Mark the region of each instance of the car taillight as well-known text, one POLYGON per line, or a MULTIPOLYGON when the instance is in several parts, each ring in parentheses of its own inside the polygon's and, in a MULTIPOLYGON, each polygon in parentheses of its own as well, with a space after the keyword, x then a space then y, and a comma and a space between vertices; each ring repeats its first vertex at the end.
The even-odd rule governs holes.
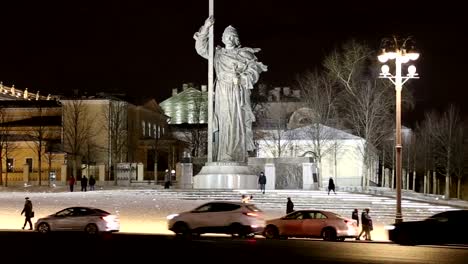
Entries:
POLYGON ((107 222, 111 222, 115 221, 116 217, 112 215, 109 215, 101 217, 101 219, 105 220, 107 222))
POLYGON ((242 214, 253 217, 258 217, 259 215, 257 213, 249 212, 245 212, 242 214))

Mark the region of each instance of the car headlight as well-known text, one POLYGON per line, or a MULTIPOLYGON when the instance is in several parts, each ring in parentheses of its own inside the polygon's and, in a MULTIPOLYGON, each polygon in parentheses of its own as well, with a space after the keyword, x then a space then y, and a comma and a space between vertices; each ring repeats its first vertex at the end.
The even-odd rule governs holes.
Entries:
POLYGON ((395 228, 395 226, 393 225, 388 225, 384 226, 384 229, 387 230, 394 230, 395 228))
POLYGON ((180 214, 173 214, 169 215, 166 217, 168 219, 166 220, 170 220, 178 216, 180 214))

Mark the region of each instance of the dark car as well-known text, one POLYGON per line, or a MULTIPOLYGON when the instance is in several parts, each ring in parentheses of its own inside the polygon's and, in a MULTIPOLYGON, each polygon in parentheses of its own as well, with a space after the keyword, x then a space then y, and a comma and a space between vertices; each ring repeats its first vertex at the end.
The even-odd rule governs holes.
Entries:
POLYGON ((403 245, 434 244, 468 244, 468 210, 453 210, 439 213, 421 221, 412 221, 397 223, 387 227, 388 231, 389 239, 394 242, 403 245))

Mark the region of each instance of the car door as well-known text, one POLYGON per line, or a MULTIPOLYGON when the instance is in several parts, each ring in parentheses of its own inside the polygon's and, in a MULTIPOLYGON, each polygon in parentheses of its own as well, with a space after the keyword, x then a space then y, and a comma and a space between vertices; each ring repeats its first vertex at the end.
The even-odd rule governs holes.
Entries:
POLYGON ((50 223, 53 225, 53 229, 60 230, 71 230, 73 224, 73 220, 74 208, 67 208, 59 212, 58 211, 54 217, 53 223, 50 223))
POLYGON ((308 236, 318 237, 321 236, 321 233, 324 227, 326 227, 327 223, 327 217, 322 213, 318 211, 309 211, 305 217, 305 218, 302 223, 302 233, 306 234, 308 236))
POLYGON ((219 219, 216 217, 217 213, 215 203, 208 203, 206 204, 201 206, 191 212, 189 224, 192 229, 199 228, 204 229, 202 230, 208 231, 219 224, 219 219))
POLYGON ((297 211, 295 212, 287 215, 281 219, 280 231, 281 235, 288 236, 303 236, 302 227, 302 226, 304 215, 301 211, 297 211))
POLYGON ((87 208, 77 207, 78 208, 74 208, 73 216, 71 218, 72 222, 71 223, 71 227, 69 227, 73 230, 80 231, 84 230, 85 226, 89 223, 93 222, 90 215, 94 212, 87 208))

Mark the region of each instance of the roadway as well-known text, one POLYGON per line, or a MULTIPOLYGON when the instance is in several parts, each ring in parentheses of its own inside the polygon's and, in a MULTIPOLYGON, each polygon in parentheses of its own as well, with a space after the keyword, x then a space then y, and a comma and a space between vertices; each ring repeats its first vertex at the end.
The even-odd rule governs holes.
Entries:
POLYGON ((194 240, 187 240, 179 239, 172 235, 162 235, 131 233, 120 233, 108 234, 98 237, 88 237, 84 235, 73 233, 57 233, 44 236, 36 232, 28 231, 1 231, 0 236, 0 251, 3 259, 9 259, 8 263, 25 263, 29 262, 52 263, 119 263, 128 262, 133 264, 142 261, 154 263, 276 263, 283 262, 294 263, 298 261, 308 263, 383 263, 387 264, 410 263, 467 263, 468 255, 468 247, 454 245, 450 246, 402 246, 387 242, 371 242, 348 240, 344 242, 327 242, 320 240, 299 239, 277 240, 268 240, 258 237, 251 239, 243 239, 220 236, 203 236, 194 240))

